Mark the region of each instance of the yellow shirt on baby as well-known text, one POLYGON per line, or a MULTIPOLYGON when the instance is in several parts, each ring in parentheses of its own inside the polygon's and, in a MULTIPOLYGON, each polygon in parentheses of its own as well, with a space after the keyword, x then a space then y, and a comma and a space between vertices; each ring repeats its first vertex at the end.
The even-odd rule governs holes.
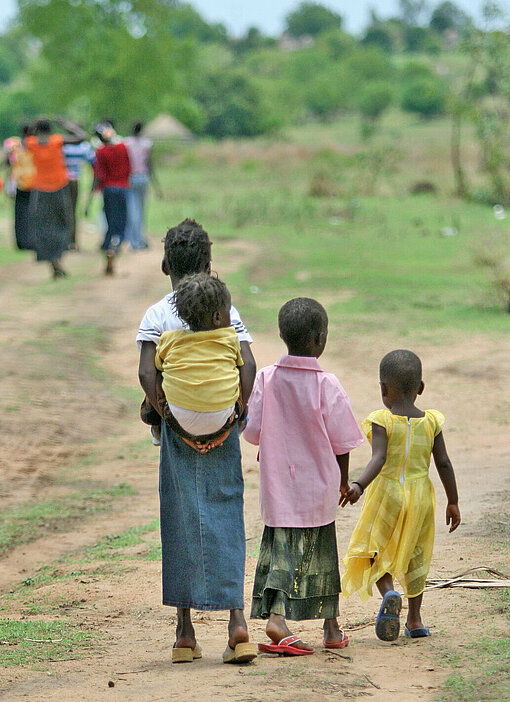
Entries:
POLYGON ((210 330, 194 332, 187 330, 178 330, 163 332, 156 350, 155 362, 157 369, 163 372, 163 389, 168 402, 181 408, 203 412, 215 412, 234 405, 239 396, 239 372, 237 367, 243 365, 240 350, 240 341, 233 326, 210 330))

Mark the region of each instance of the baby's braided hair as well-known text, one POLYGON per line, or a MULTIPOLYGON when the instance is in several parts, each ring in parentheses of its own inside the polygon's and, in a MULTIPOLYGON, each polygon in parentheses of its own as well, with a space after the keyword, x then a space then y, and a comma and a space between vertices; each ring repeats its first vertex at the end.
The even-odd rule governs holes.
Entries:
POLYGON ((225 284, 217 276, 206 273, 197 273, 183 278, 179 283, 175 291, 174 304, 178 316, 186 323, 192 331, 212 329, 211 319, 213 314, 229 306, 229 292, 225 284))
POLYGON ((176 226, 169 229, 164 240, 164 262, 167 268, 166 272, 179 278, 190 274, 202 272, 207 270, 211 259, 211 245, 208 234, 195 220, 186 219, 176 226))

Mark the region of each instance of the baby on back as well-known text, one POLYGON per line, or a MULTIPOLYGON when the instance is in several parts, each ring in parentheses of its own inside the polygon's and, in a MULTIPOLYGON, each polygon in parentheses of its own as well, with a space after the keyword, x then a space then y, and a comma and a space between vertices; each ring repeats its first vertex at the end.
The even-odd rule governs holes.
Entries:
POLYGON ((177 314, 189 328, 163 332, 156 350, 155 363, 158 370, 162 371, 162 387, 171 415, 185 432, 194 436, 208 436, 221 430, 232 419, 240 393, 239 367, 243 365, 239 339, 230 319, 231 296, 225 284, 216 277, 206 273, 198 273, 183 278, 175 291, 174 303, 177 314))

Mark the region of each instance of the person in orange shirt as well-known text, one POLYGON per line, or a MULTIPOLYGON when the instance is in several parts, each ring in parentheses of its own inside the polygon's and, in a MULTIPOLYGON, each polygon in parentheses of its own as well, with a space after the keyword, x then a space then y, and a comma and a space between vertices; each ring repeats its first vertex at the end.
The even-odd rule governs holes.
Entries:
POLYGON ((33 244, 37 257, 37 261, 49 261, 55 279, 68 275, 61 265, 61 257, 69 247, 70 236, 72 225, 72 212, 71 199, 68 186, 69 179, 62 148, 64 141, 62 134, 52 134, 51 122, 47 119, 39 119, 35 126, 35 135, 26 137, 25 148, 31 153, 35 169, 29 205, 30 224, 33 244))

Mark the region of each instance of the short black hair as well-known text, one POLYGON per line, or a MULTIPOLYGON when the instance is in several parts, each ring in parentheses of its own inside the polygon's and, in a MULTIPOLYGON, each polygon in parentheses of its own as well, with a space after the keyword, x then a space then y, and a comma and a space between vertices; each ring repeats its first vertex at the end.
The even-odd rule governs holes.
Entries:
POLYGON ((184 276, 207 271, 211 260, 211 243, 207 232, 194 219, 186 219, 168 230, 164 242, 164 269, 166 273, 180 278, 184 276))
POLYGON ((410 394, 418 391, 422 378, 422 366, 420 358, 413 351, 402 349, 397 349, 386 354, 380 362, 379 372, 381 382, 393 385, 405 394, 410 394))
POLYGON ((207 328, 213 314, 229 306, 230 295, 226 285, 217 276, 202 272, 184 277, 179 283, 174 293, 174 307, 179 317, 194 331, 207 328))
POLYGON ((312 298, 298 297, 290 300, 281 307, 278 316, 278 323, 281 337, 289 349, 300 352, 306 352, 313 338, 319 334, 327 331, 328 319, 325 309, 319 302, 312 298))
POLYGON ((52 130, 50 120, 46 118, 39 118, 36 123, 35 128, 36 133, 45 134, 50 134, 52 130))
POLYGON ((143 122, 139 121, 137 121, 133 124, 132 128, 132 132, 134 136, 138 136, 141 132, 143 128, 143 122))

